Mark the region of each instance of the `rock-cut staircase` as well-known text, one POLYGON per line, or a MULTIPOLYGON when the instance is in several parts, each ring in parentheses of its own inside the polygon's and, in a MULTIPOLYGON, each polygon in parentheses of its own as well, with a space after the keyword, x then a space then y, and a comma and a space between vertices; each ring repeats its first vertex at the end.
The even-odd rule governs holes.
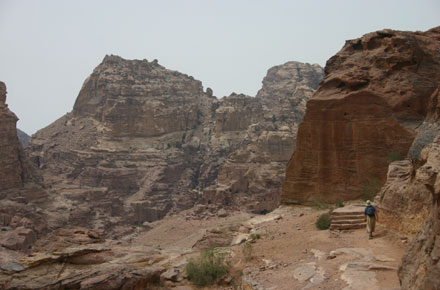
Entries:
POLYGON ((334 210, 331 215, 331 223, 330 230, 350 230, 364 228, 367 226, 364 220, 364 211, 365 207, 360 205, 351 205, 340 208, 334 210))

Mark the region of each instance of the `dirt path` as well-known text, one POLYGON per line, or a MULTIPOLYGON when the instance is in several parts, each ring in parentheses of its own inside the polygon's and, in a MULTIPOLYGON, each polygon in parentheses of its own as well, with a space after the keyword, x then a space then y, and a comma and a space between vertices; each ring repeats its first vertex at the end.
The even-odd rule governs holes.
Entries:
MULTIPOLYGON (((250 214, 236 213, 226 218, 214 217, 203 221, 185 219, 183 214, 160 221, 152 230, 140 233, 132 238, 134 243, 160 247, 163 253, 170 255, 169 267, 179 269, 181 276, 187 259, 198 255, 197 247, 214 243, 224 243, 225 249, 230 252, 230 257, 233 267, 232 272, 234 279, 229 285, 213 287, 209 289, 325 289, 329 290, 338 289, 350 290, 367 289, 400 289, 396 270, 406 247, 396 235, 378 225, 375 238, 370 241, 364 229, 347 232, 318 231, 314 226, 319 215, 325 212, 306 207, 282 207, 267 215, 251 218, 250 214), (248 244, 244 243, 233 246, 228 246, 235 236, 244 235, 242 224, 259 238, 248 244), (243 254, 243 247, 248 247, 248 254, 243 254)), ((167 289, 197 289, 186 280, 179 279, 179 281, 166 284, 167 289)))
POLYGON ((239 249, 234 249, 237 254, 236 267, 241 268, 249 284, 255 289, 345 289, 399 289, 399 282, 396 270, 406 247, 396 236, 379 225, 374 239, 370 241, 364 229, 347 232, 318 231, 315 227, 315 222, 320 214, 326 211, 316 211, 309 208, 292 207, 278 209, 277 211, 283 218, 279 220, 267 222, 256 226, 256 231, 261 233, 263 237, 252 244, 253 259, 247 263, 239 249))

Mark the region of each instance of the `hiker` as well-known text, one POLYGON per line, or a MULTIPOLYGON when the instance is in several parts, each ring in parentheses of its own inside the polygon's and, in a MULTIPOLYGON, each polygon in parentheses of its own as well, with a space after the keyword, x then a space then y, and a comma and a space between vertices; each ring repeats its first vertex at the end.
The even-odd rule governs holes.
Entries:
POLYGON ((373 237, 373 233, 375 229, 376 220, 377 222, 378 220, 378 216, 376 210, 377 209, 373 206, 372 205, 370 200, 367 200, 366 205, 366 207, 364 211, 365 218, 367 226, 367 231, 369 234, 369 239, 372 239, 373 237))

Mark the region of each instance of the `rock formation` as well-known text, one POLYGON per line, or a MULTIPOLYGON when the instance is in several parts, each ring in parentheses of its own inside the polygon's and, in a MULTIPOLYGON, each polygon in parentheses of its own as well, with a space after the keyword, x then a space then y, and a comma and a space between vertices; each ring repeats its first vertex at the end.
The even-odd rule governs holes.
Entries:
MULTIPOLYGON (((421 289, 432 290, 439 289, 440 281, 440 175, 440 137, 437 137, 435 141, 422 150, 421 161, 423 165, 417 169, 414 177, 405 184, 403 192, 391 194, 391 197, 394 198, 395 204, 401 212, 399 217, 405 217, 408 213, 410 217, 419 214, 416 210, 420 203, 424 204, 429 203, 423 210, 429 210, 430 212, 426 223, 418 233, 410 245, 403 259, 399 269, 399 276, 401 283, 403 289, 421 289), (430 195, 429 198, 424 196, 427 191, 430 195), (423 203, 418 199, 424 199, 423 203), (407 197, 409 192, 413 193, 411 194, 407 197), (397 195, 399 199, 396 200, 397 195)), ((385 199, 389 193, 389 189, 382 193, 385 199)), ((395 184, 403 185, 399 180, 394 180, 395 184)), ((392 186, 393 181, 386 182, 392 186)), ((381 204, 388 205, 385 200, 381 204)))
POLYGON ((402 233, 413 236, 420 230, 425 223, 426 219, 429 215, 432 202, 432 196, 430 191, 424 184, 424 178, 421 178, 419 170, 416 174, 416 168, 417 164, 413 164, 409 159, 392 162, 389 167, 386 181, 380 192, 376 198, 380 212, 380 217, 381 223, 402 233))
POLYGON ((2 153, 0 157, 0 190, 19 187, 25 183, 27 179, 27 172, 24 163, 24 153, 17 137, 16 124, 18 120, 15 114, 10 111, 6 103, 6 85, 2 82, 0 82, 0 147, 2 153))
POLYGON ((53 197, 56 201, 52 206, 52 212, 57 213, 71 224, 91 227, 101 233, 111 234, 108 228, 116 228, 125 224, 141 224, 146 221, 154 221, 174 212, 189 208, 197 203, 216 204, 227 207, 247 207, 252 211, 266 211, 276 208, 285 165, 293 152, 298 120, 302 118, 306 102, 322 78, 322 70, 319 66, 292 62, 271 69, 263 82, 263 88, 255 98, 237 93, 219 100, 212 96, 212 90, 208 88, 204 93, 201 82, 187 75, 164 68, 156 61, 126 60, 116 56, 106 56, 102 62, 85 82, 74 105, 73 111, 35 134, 27 150, 32 160, 42 170, 46 184, 58 195, 53 197))
POLYGON ((433 124, 439 117, 440 59, 440 27, 424 32, 411 32, 384 30, 370 33, 358 39, 347 41, 341 51, 327 61, 325 70, 326 76, 316 92, 307 104, 307 112, 298 130, 296 149, 287 169, 281 197, 282 203, 303 203, 317 198, 332 202, 343 200, 360 198, 362 184, 373 179, 385 181, 388 163, 388 157, 391 152, 398 152, 405 157, 410 150, 412 157, 416 158, 422 144, 437 130, 427 132, 422 128, 439 127, 433 124))
MULTIPOLYGON (((205 190, 204 200, 213 200, 224 199, 233 196, 240 200, 240 204, 255 212, 266 212, 276 208, 279 203, 279 194, 284 175, 285 167, 295 149, 295 140, 298 125, 304 116, 306 103, 317 87, 323 76, 323 70, 320 66, 293 62, 288 62, 282 65, 269 69, 267 75, 263 80, 263 87, 258 93, 255 99, 249 98, 248 104, 241 105, 230 97, 224 99, 220 110, 234 107, 238 114, 248 116, 244 110, 252 110, 255 121, 250 122, 251 126, 245 127, 243 141, 238 148, 230 154, 219 170, 217 184, 205 190)), ((225 117, 236 123, 232 113, 225 117)))
POLYGON ((45 193, 39 185, 32 181, 38 181, 38 176, 31 173, 34 172, 26 160, 25 156, 17 135, 16 123, 18 119, 15 114, 10 111, 6 103, 6 85, 0 81, 0 146, 1 150, 0 163, 0 257, 4 249, 13 250, 28 250, 39 235, 45 231, 47 227, 45 215, 37 204, 41 199, 46 197, 45 193))

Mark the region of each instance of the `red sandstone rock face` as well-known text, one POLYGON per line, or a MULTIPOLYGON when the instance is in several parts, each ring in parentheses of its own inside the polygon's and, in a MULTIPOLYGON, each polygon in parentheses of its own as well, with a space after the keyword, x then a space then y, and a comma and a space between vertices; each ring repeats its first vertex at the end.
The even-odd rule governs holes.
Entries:
POLYGON ((307 111, 298 131, 296 149, 287 169, 281 199, 282 203, 299 203, 317 199, 324 199, 329 202, 359 198, 362 184, 369 179, 385 180, 387 170, 389 153, 395 150, 406 156, 417 134, 417 128, 423 123, 436 121, 439 113, 438 103, 440 82, 440 27, 424 32, 407 32, 384 30, 368 34, 358 39, 347 41, 342 50, 328 61, 325 69, 326 77, 307 105, 307 111))

